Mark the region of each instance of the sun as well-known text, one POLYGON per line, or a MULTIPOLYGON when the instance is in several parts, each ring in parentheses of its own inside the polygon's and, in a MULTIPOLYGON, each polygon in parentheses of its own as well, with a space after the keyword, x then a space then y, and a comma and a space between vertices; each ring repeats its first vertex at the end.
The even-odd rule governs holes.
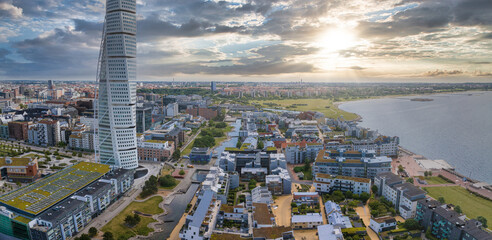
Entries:
POLYGON ((357 44, 357 40, 355 34, 348 29, 336 28, 334 29, 330 29, 320 34, 320 35, 315 43, 320 48, 323 53, 335 53, 341 50, 349 48, 354 46, 357 44))

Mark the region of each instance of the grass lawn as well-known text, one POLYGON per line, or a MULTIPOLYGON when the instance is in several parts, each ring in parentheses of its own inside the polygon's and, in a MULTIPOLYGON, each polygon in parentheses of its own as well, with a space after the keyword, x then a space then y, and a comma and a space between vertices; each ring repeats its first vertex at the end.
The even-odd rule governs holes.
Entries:
POLYGON ((454 186, 450 187, 433 187, 423 188, 429 193, 427 194, 436 199, 440 197, 444 197, 446 203, 448 203, 460 206, 464 214, 465 214, 470 218, 475 218, 478 216, 482 216, 486 218, 490 222, 492 222, 492 201, 487 200, 476 196, 468 192, 468 190, 458 186, 454 186))
POLYGON ((194 142, 194 140, 191 142, 190 143, 181 153, 181 156, 189 155, 192 149, 194 142))
POLYGON ((437 176, 434 176, 430 177, 426 177, 425 180, 427 183, 427 184, 431 185, 436 184, 449 184, 449 182, 445 179, 441 177, 437 176))
POLYGON ((357 114, 347 112, 340 109, 329 99, 284 99, 282 100, 275 100, 253 101, 253 102, 261 104, 265 107, 270 107, 264 104, 267 103, 275 103, 281 106, 273 106, 276 107, 284 107, 290 106, 294 104, 307 104, 302 106, 296 106, 293 108, 286 108, 287 110, 302 111, 318 111, 322 113, 327 117, 332 118, 338 118, 339 116, 343 116, 345 120, 352 120, 357 118, 357 114))
POLYGON ((155 196, 144 202, 133 202, 101 229, 104 232, 109 231, 113 233, 115 239, 127 239, 134 236, 139 235, 147 236, 154 229, 147 227, 148 224, 155 221, 153 218, 141 216, 141 220, 139 224, 138 224, 132 228, 127 227, 124 223, 124 220, 127 215, 133 214, 133 211, 138 211, 142 213, 149 214, 158 214, 163 213, 163 209, 159 208, 158 204, 164 200, 161 196, 155 196))

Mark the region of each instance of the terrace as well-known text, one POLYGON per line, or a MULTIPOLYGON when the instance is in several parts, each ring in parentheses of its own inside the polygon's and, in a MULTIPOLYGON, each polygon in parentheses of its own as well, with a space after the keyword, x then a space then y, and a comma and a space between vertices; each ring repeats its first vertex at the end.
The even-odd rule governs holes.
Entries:
POLYGON ((110 171, 109 165, 85 162, 81 162, 72 166, 71 166, 31 184, 17 190, 4 195, 0 197, 0 204, 10 207, 15 208, 32 215, 37 215, 79 190, 101 177, 110 171))

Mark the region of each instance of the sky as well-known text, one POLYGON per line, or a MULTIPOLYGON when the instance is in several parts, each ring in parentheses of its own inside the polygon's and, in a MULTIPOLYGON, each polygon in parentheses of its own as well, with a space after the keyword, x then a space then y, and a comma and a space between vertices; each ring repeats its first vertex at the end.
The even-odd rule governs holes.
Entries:
MULTIPOLYGON (((492 82, 492 0, 228 0, 224 1, 206 0, 137 0, 138 30, 137 79, 143 81, 171 80, 182 81, 298 81, 337 82, 378 81, 391 82, 406 81, 437 82, 492 82)), ((28 79, 33 80, 95 80, 105 9, 105 0, 0 0, 0 80, 28 79)))

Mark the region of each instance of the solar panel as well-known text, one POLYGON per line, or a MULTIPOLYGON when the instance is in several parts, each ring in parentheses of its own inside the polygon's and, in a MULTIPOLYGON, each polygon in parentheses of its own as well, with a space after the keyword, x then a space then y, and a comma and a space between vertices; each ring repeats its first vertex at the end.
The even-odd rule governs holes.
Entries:
POLYGON ((59 187, 54 185, 48 184, 40 188, 41 190, 52 193, 57 191, 58 189, 59 191, 59 187))
POLYGON ((81 178, 80 176, 71 174, 69 174, 67 175, 63 178, 68 179, 72 181, 75 181, 81 178))
POLYGON ((57 185, 61 187, 64 187, 72 183, 71 181, 63 179, 59 179, 57 180, 52 182, 51 184, 53 184, 57 185))
POLYGON ((38 201, 38 200, 25 195, 18 198, 19 199, 30 203, 34 203, 38 201))
POLYGON ((31 192, 27 194, 26 195, 28 196, 39 199, 42 199, 46 197, 45 195, 35 192, 31 192))

